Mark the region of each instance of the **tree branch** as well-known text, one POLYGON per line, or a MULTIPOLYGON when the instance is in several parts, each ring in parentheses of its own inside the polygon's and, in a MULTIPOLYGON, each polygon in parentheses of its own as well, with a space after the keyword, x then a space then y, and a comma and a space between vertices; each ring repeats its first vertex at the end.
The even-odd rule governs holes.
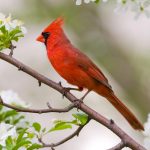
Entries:
POLYGON ((10 108, 16 110, 17 112, 21 112, 34 113, 39 113, 40 114, 45 113, 56 112, 61 113, 68 112, 75 107, 75 104, 73 103, 68 106, 65 108, 61 109, 53 108, 48 104, 48 107, 50 108, 46 109, 39 109, 35 110, 35 109, 24 108, 13 106, 4 102, 1 97, 0 95, 0 104, 8 108, 10 108))
POLYGON ((53 148, 65 143, 66 142, 72 139, 73 137, 78 136, 79 136, 80 133, 83 128, 89 123, 90 119, 89 118, 85 125, 82 125, 78 127, 76 131, 67 137, 60 141, 56 143, 48 144, 44 143, 42 139, 40 138, 39 137, 39 141, 43 146, 44 147, 49 147, 53 148))
MULTIPOLYGON (((107 119, 103 116, 98 113, 94 110, 89 107, 83 103, 80 103, 80 107, 79 109, 86 113, 91 119, 93 119, 101 124, 102 124, 109 129, 118 136, 119 136, 124 143, 126 143, 126 146, 132 149, 141 150, 146 150, 143 146, 139 144, 134 140, 126 133, 113 122, 113 123, 109 120, 107 119)), ((15 66, 20 70, 21 70, 29 75, 33 77, 42 83, 43 83, 56 90, 62 94, 64 94, 64 88, 58 84, 49 79, 27 66, 15 59, 11 57, 10 56, 0 52, 0 58, 15 66)), ((73 103, 78 100, 77 99, 77 98, 69 92, 67 92, 66 91, 65 96, 69 101, 73 103)))

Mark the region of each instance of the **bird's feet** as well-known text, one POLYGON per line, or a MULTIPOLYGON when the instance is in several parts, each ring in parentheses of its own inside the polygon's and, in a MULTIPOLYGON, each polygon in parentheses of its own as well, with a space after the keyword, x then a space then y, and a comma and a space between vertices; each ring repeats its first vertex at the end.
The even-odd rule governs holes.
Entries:
POLYGON ((84 89, 79 87, 80 88, 76 88, 64 87, 63 94, 63 99, 65 95, 72 90, 73 92, 73 90, 76 91, 82 91, 84 89))
POLYGON ((74 104, 77 109, 77 110, 81 108, 81 104, 82 104, 84 99, 90 91, 89 89, 80 99, 74 100, 74 104))
POLYGON ((90 91, 89 89, 83 96, 79 99, 74 100, 74 104, 77 109, 77 110, 81 108, 81 104, 82 104, 84 99, 90 91))
POLYGON ((82 91, 84 89, 82 87, 76 88, 64 87, 62 85, 60 81, 59 84, 62 88, 63 87, 63 94, 62 92, 63 99, 65 95, 72 90, 77 91, 82 91))

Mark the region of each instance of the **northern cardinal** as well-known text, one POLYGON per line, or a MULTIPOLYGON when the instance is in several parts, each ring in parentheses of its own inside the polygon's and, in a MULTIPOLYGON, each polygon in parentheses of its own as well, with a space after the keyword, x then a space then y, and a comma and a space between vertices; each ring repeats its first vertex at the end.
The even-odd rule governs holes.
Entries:
POLYGON ((84 88, 88 89, 88 91, 94 91, 100 95, 104 97, 120 112, 134 129, 139 130, 144 130, 143 126, 128 108, 116 97, 107 79, 100 69, 92 62, 89 57, 84 54, 79 50, 72 45, 70 41, 65 34, 62 28, 63 23, 63 19, 60 17, 54 21, 46 28, 45 28, 41 34, 37 39, 37 41, 39 41, 45 44, 47 52, 48 58, 55 70, 69 83, 73 85, 78 86, 81 91, 84 88))

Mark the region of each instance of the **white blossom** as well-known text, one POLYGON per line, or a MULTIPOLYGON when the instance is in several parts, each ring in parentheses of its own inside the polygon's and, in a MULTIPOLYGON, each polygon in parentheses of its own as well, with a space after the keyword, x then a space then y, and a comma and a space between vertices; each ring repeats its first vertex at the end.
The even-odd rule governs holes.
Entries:
POLYGON ((4 102, 11 105, 22 107, 28 107, 31 106, 22 100, 20 98, 17 93, 16 93, 11 90, 6 90, 8 91, 1 91, 0 94, 1 97, 4 102))
POLYGON ((12 125, 4 123, 0 123, 0 145, 5 146, 5 140, 9 137, 7 136, 16 137, 17 136, 16 129, 16 127, 12 125))
POLYGON ((5 20, 5 15, 1 13, 0 14, 0 28, 2 26, 3 22, 4 18, 5 20))
POLYGON ((144 132, 143 133, 145 138, 144 139, 144 146, 148 149, 150 149, 150 115, 149 113, 147 121, 144 125, 144 132))
POLYGON ((128 9, 129 11, 129 9, 131 6, 133 2, 130 0, 125 1, 121 0, 117 0, 117 4, 115 5, 117 5, 115 9, 114 10, 115 13, 123 13, 124 14, 128 9))
POLYGON ((23 26, 20 27, 20 28, 23 34, 26 34, 27 33, 27 29, 23 26))
POLYGON ((87 4, 91 2, 95 2, 97 0, 76 0, 76 5, 81 5, 82 3, 83 2, 87 4))
POLYGON ((150 17, 150 1, 146 0, 140 0, 136 1, 134 6, 133 6, 131 10, 135 12, 136 12, 135 19, 140 18, 138 17, 142 14, 144 14, 148 17, 150 17))
MULTIPOLYGON (((140 15, 143 14, 147 16, 148 17, 150 17, 150 0, 117 0, 113 1, 116 5, 115 9, 114 7, 114 12, 121 13, 125 13, 127 11, 132 11, 136 13, 135 15, 135 19, 139 18, 140 15)), ((93 2, 97 0, 76 0, 76 5, 80 5, 83 3, 81 2, 88 3, 93 2)), ((110 2, 110 0, 101 0, 101 2, 106 3, 110 2)))
POLYGON ((103 0, 103 2, 107 2, 109 0, 103 0))
POLYGON ((10 31, 16 28, 16 26, 17 28, 18 26, 24 35, 27 31, 25 27, 23 26, 23 22, 19 20, 15 19, 13 21, 11 14, 10 14, 7 16, 3 15, 5 14, 0 13, 0 27, 3 26, 5 26, 6 30, 10 31))
POLYGON ((115 12, 125 12, 129 10, 134 12, 136 13, 135 18, 137 18, 142 14, 144 13, 148 18, 150 16, 149 9, 150 11, 149 5, 150 7, 150 1, 148 0, 116 0, 117 6, 115 9, 115 12))

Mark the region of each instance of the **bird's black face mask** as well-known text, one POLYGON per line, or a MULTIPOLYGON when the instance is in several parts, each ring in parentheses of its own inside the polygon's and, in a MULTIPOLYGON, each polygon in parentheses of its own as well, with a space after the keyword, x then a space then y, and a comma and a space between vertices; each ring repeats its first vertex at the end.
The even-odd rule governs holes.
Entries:
POLYGON ((47 47, 47 41, 50 35, 50 32, 42 32, 42 36, 44 37, 45 41, 46 42, 44 42, 47 47))

